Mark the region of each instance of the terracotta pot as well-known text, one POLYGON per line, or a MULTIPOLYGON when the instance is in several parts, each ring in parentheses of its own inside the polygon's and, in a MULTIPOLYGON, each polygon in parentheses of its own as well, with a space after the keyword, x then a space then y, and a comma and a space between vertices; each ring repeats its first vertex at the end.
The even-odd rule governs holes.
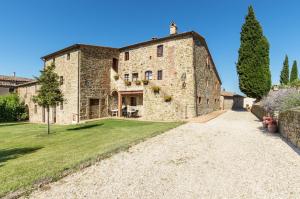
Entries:
POLYGON ((267 128, 268 126, 266 121, 264 121, 262 122, 263 128, 267 128))
POLYGON ((275 123, 270 123, 268 126, 268 131, 271 133, 276 133, 277 131, 277 124, 275 123))

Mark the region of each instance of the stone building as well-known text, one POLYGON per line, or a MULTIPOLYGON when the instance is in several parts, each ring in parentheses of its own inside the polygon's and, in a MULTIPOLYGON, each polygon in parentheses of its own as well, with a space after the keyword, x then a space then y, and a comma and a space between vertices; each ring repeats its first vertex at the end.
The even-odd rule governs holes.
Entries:
POLYGON ((244 98, 246 97, 237 94, 235 93, 230 92, 226 91, 221 91, 220 102, 220 108, 223 110, 229 110, 231 109, 236 110, 243 109, 244 107, 244 98))
POLYGON ((0 95, 5 95, 11 93, 15 91, 16 86, 21 84, 26 83, 33 81, 34 81, 33 79, 21 77, 17 77, 14 72, 14 74, 15 75, 11 76, 0 75, 0 95))
MULTIPOLYGON (((53 123, 68 124, 96 118, 107 117, 114 115, 123 116, 133 110, 136 116, 146 120, 181 120, 208 113, 219 108, 220 91, 221 81, 204 38, 194 31, 177 34, 177 26, 173 22, 170 27, 170 35, 162 38, 154 38, 150 40, 120 48, 116 48, 76 44, 53 53, 42 57, 45 63, 45 67, 53 63, 56 67, 56 71, 60 77, 61 87, 65 99, 63 103, 51 108, 50 119, 53 123)), ((36 115, 29 119, 34 122, 45 122, 45 111, 31 102, 26 102, 30 104, 28 109, 36 115)), ((38 89, 35 83, 19 86, 18 92, 22 98, 35 95, 38 89)))

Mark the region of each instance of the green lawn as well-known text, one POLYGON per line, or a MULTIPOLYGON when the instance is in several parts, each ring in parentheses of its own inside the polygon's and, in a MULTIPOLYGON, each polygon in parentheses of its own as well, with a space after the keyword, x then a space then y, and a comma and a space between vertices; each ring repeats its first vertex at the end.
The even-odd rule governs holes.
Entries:
POLYGON ((23 188, 28 189, 34 184, 38 183, 45 180, 54 180, 59 178, 64 171, 77 168, 85 163, 94 161, 116 151, 127 148, 132 144, 145 138, 153 136, 175 127, 183 123, 170 123, 148 122, 120 120, 107 119, 79 125, 59 126, 61 125, 52 125, 52 133, 47 136, 46 125, 39 124, 19 123, 0 124, 0 197, 11 191, 15 191, 23 188))

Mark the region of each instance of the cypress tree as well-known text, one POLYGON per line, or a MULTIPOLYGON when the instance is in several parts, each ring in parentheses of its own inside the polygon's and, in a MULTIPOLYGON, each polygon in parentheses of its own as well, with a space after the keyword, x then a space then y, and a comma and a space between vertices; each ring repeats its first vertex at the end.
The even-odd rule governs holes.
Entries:
POLYGON ((257 20, 252 6, 249 6, 247 15, 245 18, 245 22, 242 27, 241 36, 240 40, 241 42, 239 50, 239 56, 237 66, 237 71, 239 78, 239 84, 240 90, 248 96, 259 99, 269 91, 271 87, 271 75, 269 67, 269 44, 266 37, 263 35, 263 31, 261 25, 257 20))
POLYGON ((281 71, 280 78, 280 84, 281 84, 285 85, 289 83, 289 64, 288 57, 286 54, 285 59, 283 63, 283 67, 281 71))
POLYGON ((294 61, 292 67, 290 77, 290 81, 291 83, 295 81, 296 80, 298 80, 298 72, 297 63, 298 62, 294 61))

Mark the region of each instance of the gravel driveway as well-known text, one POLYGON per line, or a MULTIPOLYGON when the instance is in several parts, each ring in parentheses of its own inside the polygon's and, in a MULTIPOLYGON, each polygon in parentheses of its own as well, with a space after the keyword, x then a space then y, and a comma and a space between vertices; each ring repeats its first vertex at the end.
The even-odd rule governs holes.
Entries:
POLYGON ((70 175, 55 183, 51 184, 48 190, 38 190, 32 193, 31 198, 107 198, 111 199, 118 198, 173 198, 250 198, 300 198, 300 152, 290 146, 278 136, 271 135, 260 130, 260 123, 250 112, 228 112, 204 124, 196 123, 188 123, 168 132, 150 139, 133 147, 127 152, 122 152, 74 174, 70 175))

